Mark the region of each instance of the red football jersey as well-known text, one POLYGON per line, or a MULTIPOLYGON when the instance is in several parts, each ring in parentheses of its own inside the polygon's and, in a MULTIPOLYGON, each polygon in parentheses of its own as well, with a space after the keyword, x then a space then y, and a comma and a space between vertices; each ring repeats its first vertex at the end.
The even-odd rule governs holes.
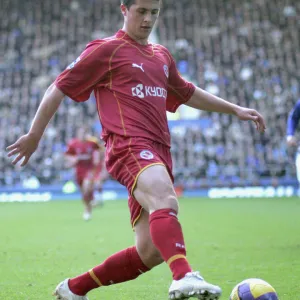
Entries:
POLYGON ((93 141, 87 140, 72 139, 68 144, 67 147, 66 154, 77 156, 79 160, 76 166, 77 171, 89 169, 92 169, 94 166, 93 159, 93 155, 94 151, 99 149, 99 145, 93 141))
POLYGON ((78 102, 86 101, 90 96, 91 92, 94 91, 97 104, 99 117, 103 128, 102 135, 104 141, 110 133, 131 137, 144 137, 166 145, 170 147, 170 135, 167 122, 166 111, 175 112, 179 105, 188 101, 193 94, 195 89, 194 85, 186 81, 179 75, 174 60, 169 52, 165 47, 155 44, 141 45, 128 36, 124 31, 120 30, 115 36, 106 39, 96 40, 88 44, 84 52, 63 72, 59 75, 55 82, 56 86, 66 95, 78 102))

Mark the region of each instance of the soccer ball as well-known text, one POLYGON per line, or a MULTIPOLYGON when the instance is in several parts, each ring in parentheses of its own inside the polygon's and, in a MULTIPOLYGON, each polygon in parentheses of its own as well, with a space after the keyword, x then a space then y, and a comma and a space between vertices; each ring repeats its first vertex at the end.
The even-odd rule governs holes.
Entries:
POLYGON ((247 279, 241 282, 235 286, 231 293, 229 300, 279 300, 278 296, 275 290, 270 284, 263 280, 255 278, 250 278, 252 279, 247 279))

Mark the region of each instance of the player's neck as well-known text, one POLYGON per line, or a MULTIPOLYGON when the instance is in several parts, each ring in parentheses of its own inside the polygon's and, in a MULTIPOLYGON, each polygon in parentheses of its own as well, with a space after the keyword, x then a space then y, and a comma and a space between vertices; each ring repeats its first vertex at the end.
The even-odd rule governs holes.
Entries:
POLYGON ((134 35, 129 32, 125 27, 125 25, 122 29, 129 37, 139 44, 144 46, 148 45, 148 38, 146 39, 140 39, 138 38, 134 35))

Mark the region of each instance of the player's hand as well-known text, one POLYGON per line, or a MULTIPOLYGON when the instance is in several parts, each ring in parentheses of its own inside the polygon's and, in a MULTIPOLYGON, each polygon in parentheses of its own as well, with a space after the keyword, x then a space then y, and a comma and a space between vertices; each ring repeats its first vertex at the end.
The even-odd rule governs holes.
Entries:
POLYGON ((291 147, 294 147, 298 145, 297 139, 293 136, 287 136, 287 145, 291 147))
POLYGON ((21 162, 21 166, 25 166, 28 162, 32 154, 34 153, 38 146, 40 139, 37 137, 31 134, 26 134, 22 136, 15 142, 15 143, 7 147, 6 150, 9 151, 7 155, 10 157, 14 155, 16 155, 17 156, 13 159, 12 164, 15 165, 20 161, 24 159, 22 163, 21 162))
POLYGON ((265 121, 262 115, 257 112, 256 110, 242 107, 239 107, 237 111, 236 112, 237 117, 241 120, 246 121, 251 120, 249 121, 253 121, 256 125, 256 129, 261 132, 264 132, 266 129, 265 121))

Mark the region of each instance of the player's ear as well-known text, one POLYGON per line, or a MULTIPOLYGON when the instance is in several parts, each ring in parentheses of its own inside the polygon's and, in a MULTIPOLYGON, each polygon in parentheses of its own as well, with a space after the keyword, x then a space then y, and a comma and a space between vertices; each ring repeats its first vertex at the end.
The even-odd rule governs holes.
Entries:
POLYGON ((124 4, 121 4, 120 8, 121 6, 121 11, 124 17, 127 16, 127 8, 124 4))

